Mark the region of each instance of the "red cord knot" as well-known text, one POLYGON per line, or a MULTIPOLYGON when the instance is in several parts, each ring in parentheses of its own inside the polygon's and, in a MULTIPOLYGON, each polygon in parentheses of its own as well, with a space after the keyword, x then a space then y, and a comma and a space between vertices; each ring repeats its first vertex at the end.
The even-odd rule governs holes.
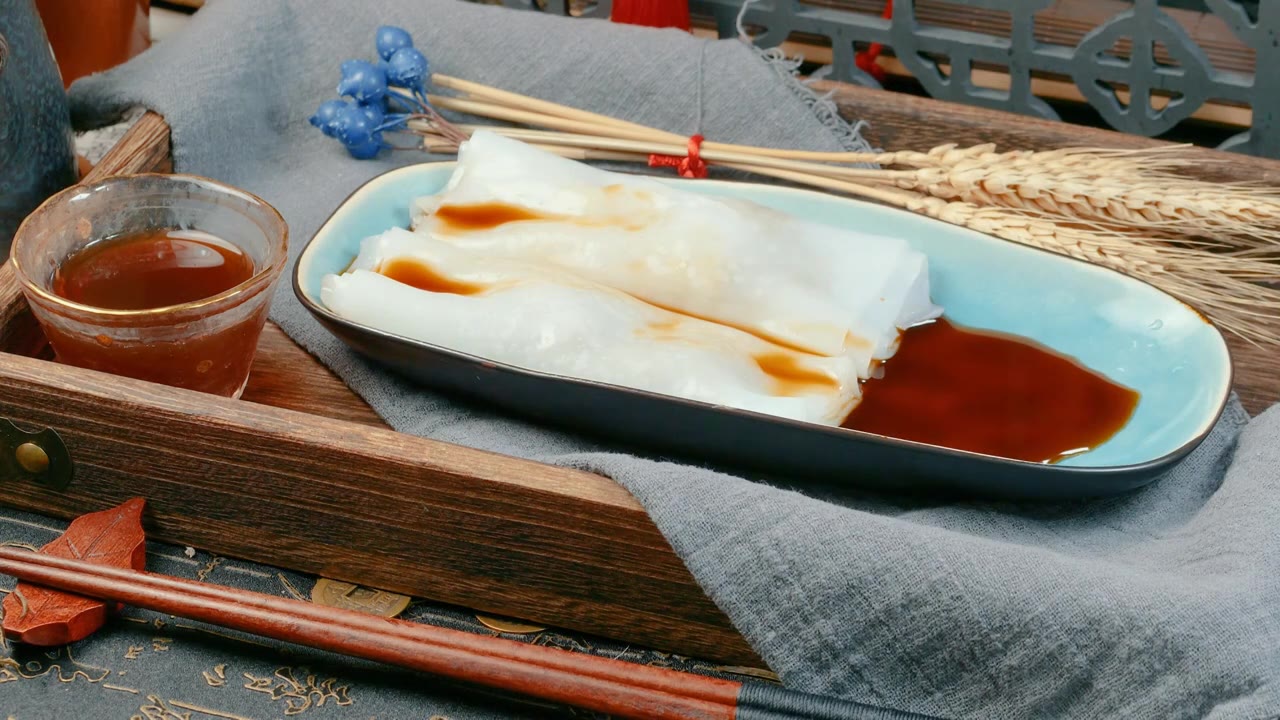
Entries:
MULTIPOLYGON (((880 43, 871 43, 867 50, 855 54, 855 66, 864 72, 869 74, 878 82, 883 85, 886 79, 885 69, 876 62, 882 53, 884 46, 880 43)), ((882 13, 882 18, 888 20, 893 19, 893 0, 888 0, 882 13)))
POLYGON ((682 156, 654 154, 649 155, 648 163, 650 167, 671 167, 676 168, 679 175, 686 178, 706 178, 708 174, 707 164, 700 158, 700 149, 704 139, 703 135, 695 134, 688 139, 687 156, 682 156))

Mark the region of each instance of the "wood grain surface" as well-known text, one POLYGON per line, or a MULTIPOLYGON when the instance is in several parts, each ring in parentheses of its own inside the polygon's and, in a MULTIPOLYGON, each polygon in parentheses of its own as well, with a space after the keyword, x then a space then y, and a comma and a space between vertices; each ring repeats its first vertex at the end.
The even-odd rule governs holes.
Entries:
POLYGON ((17 418, 26 427, 56 427, 74 459, 76 478, 64 493, 31 482, 8 482, 0 490, 6 504, 63 518, 114 505, 138 494, 147 497, 147 536, 343 580, 737 664, 760 663, 714 605, 706 598, 643 510, 625 490, 605 477, 482 452, 372 427, 244 401, 236 401, 0 353, 0 417, 17 418))
POLYGON ((147 112, 134 124, 111 150, 82 180, 80 184, 88 184, 105 177, 153 172, 168 172, 172 170, 170 147, 170 130, 162 117, 154 112, 147 112))
MULTIPOLYGON (((371 409, 310 355, 269 324, 243 401, 233 401, 107 376, 0 352, 0 414, 31 427, 55 427, 63 434, 76 462, 76 479, 65 494, 15 482, 0 487, 0 503, 68 518, 143 494, 149 499, 148 528, 153 537, 350 581, 733 664, 758 665, 759 659, 699 588, 632 496, 606 478, 389 432, 371 409)), ((1069 145, 1145 146, 1157 141, 851 86, 823 83, 847 117, 869 120, 872 142, 893 149, 926 149, 939 144, 995 142, 1006 148, 1048 148, 1069 145)), ((1272 352, 1232 341, 1240 393, 1253 412, 1280 399, 1280 378, 1272 352)), ((163 120, 149 114, 95 170, 99 173, 149 170, 165 160, 163 120)), ((31 343, 29 316, 6 265, 0 274, 0 350, 20 351, 31 343)), ((1199 150, 1205 178, 1280 181, 1280 163, 1199 150)))
POLYGON ((9 352, 27 355, 35 355, 44 338, 34 318, 28 308, 16 277, 13 272, 11 263, 7 262, 0 266, 0 352, 9 352))

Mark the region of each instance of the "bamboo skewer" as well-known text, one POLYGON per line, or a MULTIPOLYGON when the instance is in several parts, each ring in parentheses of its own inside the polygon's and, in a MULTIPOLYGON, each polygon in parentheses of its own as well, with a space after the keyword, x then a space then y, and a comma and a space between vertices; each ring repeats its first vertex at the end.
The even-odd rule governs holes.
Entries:
POLYGON ((685 139, 678 135, 604 115, 578 109, 516 93, 502 90, 481 84, 435 73, 432 77, 432 85, 462 92, 474 99, 491 102, 496 104, 605 127, 611 127, 640 133, 669 142, 681 143, 685 139))
MULTIPOLYGON (((512 691, 547 701, 636 720, 731 720, 739 715, 741 683, 646 666, 420 624, 200 582, 65 559, 16 548, 0 547, 0 572, 31 583, 91 597, 122 602, 139 607, 337 653, 400 666, 490 688, 512 691)), ((840 717, 909 720, 920 716, 840 701, 829 701, 843 711, 840 717)), ((792 702, 810 697, 789 692, 787 701, 763 708, 771 720, 799 720, 803 715, 788 708, 792 702)))
MULTIPOLYGON (((469 102, 531 112, 597 127, 618 128, 625 136, 683 145, 687 140, 685 136, 595 113, 452 77, 432 74, 432 84, 465 93, 469 102)), ((880 153, 803 151, 760 147, 707 141, 703 144, 705 149, 787 159, 824 162, 861 163, 875 163, 885 155, 880 153)))
MULTIPOLYGON (((578 147, 621 152, 644 156, 655 155, 685 156, 687 150, 687 140, 682 140, 677 143, 656 142, 594 136, 553 131, 471 125, 457 125, 458 129, 467 134, 483 129, 515 139, 543 146, 578 147)), ((914 171, 885 171, 873 169, 848 167, 723 150, 716 148, 707 149, 705 142, 700 154, 704 161, 718 165, 749 164, 754 166, 837 178, 894 181, 915 176, 914 171)), ((426 123, 410 121, 410 128, 426 128, 426 123)))
POLYGON ((640 140, 649 140, 653 133, 626 129, 608 129, 583 120, 570 119, 524 110, 463 99, 446 97, 428 94, 427 98, 437 108, 487 117, 504 121, 542 126, 585 135, 605 135, 604 130, 608 130, 607 135, 640 140))

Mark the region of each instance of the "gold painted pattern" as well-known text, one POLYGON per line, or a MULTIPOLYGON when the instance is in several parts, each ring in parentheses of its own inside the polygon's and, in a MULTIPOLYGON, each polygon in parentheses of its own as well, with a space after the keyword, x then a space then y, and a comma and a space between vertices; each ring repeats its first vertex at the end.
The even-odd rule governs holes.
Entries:
POLYGON ((191 720, 191 713, 180 713, 167 706, 164 700, 154 695, 148 695, 146 701, 140 707, 138 713, 131 716, 130 720, 191 720))
POLYGON ((226 664, 220 664, 214 667, 212 671, 203 671, 202 675, 206 683, 212 687, 222 687, 226 685, 226 678, 225 674, 226 664))
POLYGON ((247 672, 241 674, 249 681, 243 686, 247 689, 269 695, 272 701, 285 701, 284 715, 289 716, 303 713, 316 707, 320 707, 331 700, 338 706, 348 706, 355 703, 348 695, 349 685, 337 685, 337 679, 332 677, 318 682, 315 674, 307 674, 305 683, 294 678, 295 669, 291 667, 279 667, 272 676, 259 677, 247 672))
POLYGON ((73 683, 80 679, 90 684, 99 684, 112 673, 110 669, 78 662, 74 658, 70 646, 64 646, 57 649, 43 653, 44 658, 21 663, 9 657, 0 658, 0 683, 41 678, 52 674, 60 683, 73 683))
POLYGON ((196 580, 203 582, 206 581, 208 575, 224 561, 224 558, 217 556, 213 556, 208 562, 197 571, 196 580))

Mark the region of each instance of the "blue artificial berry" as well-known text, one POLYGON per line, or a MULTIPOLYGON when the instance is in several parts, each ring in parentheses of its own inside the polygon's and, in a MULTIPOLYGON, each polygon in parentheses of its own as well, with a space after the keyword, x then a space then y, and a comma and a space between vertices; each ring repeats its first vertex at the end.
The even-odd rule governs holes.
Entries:
POLYGON ((385 116, 384 101, 380 99, 379 101, 372 103, 360 103, 359 106, 362 112, 367 116, 374 126, 381 125, 384 121, 385 116))
POLYGON ((429 68, 427 58, 415 48, 409 47, 397 50, 388 61, 386 80, 392 86, 411 89, 422 89, 428 74, 429 68))
POLYGON ((340 111, 335 120, 336 136, 348 149, 365 144, 371 139, 377 127, 359 105, 348 105, 340 111))
POLYGON ((387 79, 385 70, 374 64, 364 60, 349 60, 341 64, 341 71, 342 77, 337 87, 338 94, 352 97, 360 103, 370 103, 380 99, 386 95, 387 89, 387 79))
POLYGON ((408 47, 413 47, 413 42, 409 33, 401 28, 393 26, 381 26, 376 30, 375 42, 378 54, 383 60, 388 60, 397 50, 408 47))
POLYGON ((347 101, 334 99, 323 102, 309 119, 310 123, 321 130, 326 136, 335 137, 337 132, 335 122, 342 109, 348 106, 347 101))
POLYGON ((347 149, 352 157, 363 160, 375 157, 383 147, 383 145, 380 133, 374 133, 367 142, 352 146, 348 144, 347 149))

